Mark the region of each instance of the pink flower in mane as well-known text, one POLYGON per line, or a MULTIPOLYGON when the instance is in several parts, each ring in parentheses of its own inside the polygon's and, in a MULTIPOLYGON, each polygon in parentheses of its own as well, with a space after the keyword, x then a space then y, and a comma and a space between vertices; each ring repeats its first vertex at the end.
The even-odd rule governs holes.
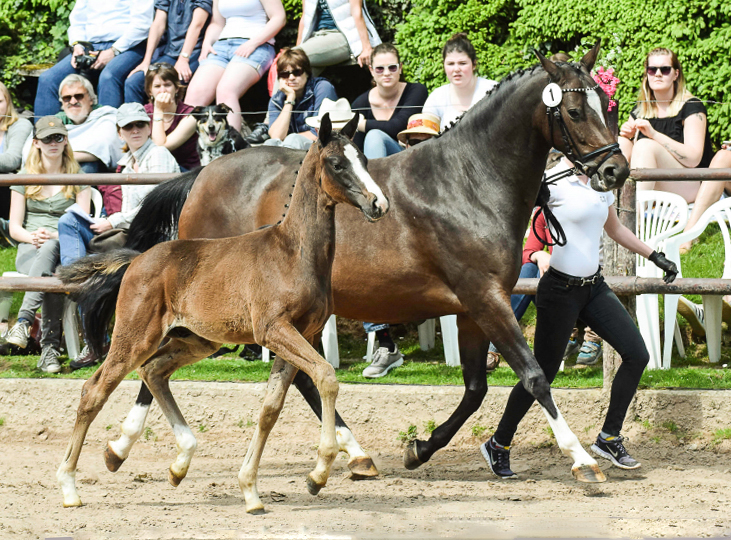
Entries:
POLYGON ((603 66, 599 66, 596 72, 592 74, 595 81, 607 95, 610 99, 608 109, 610 112, 617 104, 616 100, 611 99, 616 92, 618 84, 621 82, 619 78, 614 75, 614 68, 605 69, 603 66))

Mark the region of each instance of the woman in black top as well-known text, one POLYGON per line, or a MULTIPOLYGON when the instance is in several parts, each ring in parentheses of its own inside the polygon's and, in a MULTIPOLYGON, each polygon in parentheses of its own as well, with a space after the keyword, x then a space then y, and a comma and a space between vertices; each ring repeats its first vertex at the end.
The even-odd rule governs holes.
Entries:
POLYGON ((382 43, 372 50, 369 68, 376 84, 372 89, 358 97, 351 107, 362 115, 354 141, 363 151, 364 155, 370 159, 385 157, 399 152, 403 149, 397 141, 397 135, 407 127, 409 117, 413 114, 420 113, 428 95, 426 87, 419 83, 407 83, 400 80, 402 67, 397 49, 391 43, 382 43))
MULTIPOLYGON (((675 53, 665 48, 656 48, 649 53, 644 63, 645 72, 638 98, 638 104, 628 121, 621 126, 619 143, 632 168, 683 168, 708 167, 713 155, 707 125, 706 107, 687 90, 681 66, 675 53)), ((667 182, 660 181, 638 183, 638 189, 667 191, 679 194, 689 203, 695 200, 700 185, 699 181, 677 182, 667 182)))

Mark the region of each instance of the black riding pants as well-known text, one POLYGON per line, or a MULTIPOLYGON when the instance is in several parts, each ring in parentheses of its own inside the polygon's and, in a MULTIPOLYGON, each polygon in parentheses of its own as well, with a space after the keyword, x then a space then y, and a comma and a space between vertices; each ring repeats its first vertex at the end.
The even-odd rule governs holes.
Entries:
MULTIPOLYGON (((601 277, 596 285, 572 286, 549 270, 540 280, 536 296, 537 318, 534 345, 534 353, 549 382, 553 381, 559 369, 569 337, 577 319, 581 319, 620 354, 622 361, 612 384, 610 404, 602 431, 612 435, 619 435, 629 405, 635 393, 642 374, 649 360, 649 356, 643 340, 632 318, 601 277)), ((505 410, 495 435, 495 440, 502 445, 510 445, 519 423, 533 404, 534 399, 519 382, 512 390, 505 410)))

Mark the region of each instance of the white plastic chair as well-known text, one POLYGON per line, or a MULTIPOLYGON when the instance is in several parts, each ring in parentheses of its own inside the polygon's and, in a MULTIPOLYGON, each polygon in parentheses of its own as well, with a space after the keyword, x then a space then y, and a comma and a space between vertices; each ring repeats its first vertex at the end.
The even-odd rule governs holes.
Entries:
MULTIPOLYGON (((666 257, 676 263, 679 271, 678 278, 683 276, 680 261, 679 249, 682 244, 700 236, 711 221, 716 221, 719 225, 724 244, 725 255, 722 279, 731 279, 731 237, 728 223, 731 218, 731 198, 727 198, 713 204, 706 210, 697 223, 690 229, 669 239, 665 243, 665 249, 666 257)), ((709 360, 714 363, 718 362, 720 358, 722 311, 722 295, 702 295, 705 317, 706 336, 709 360)), ((676 336, 676 343, 682 356, 684 356, 676 319, 679 296, 667 294, 665 298, 665 342, 663 352, 663 368, 670 369, 672 346, 672 336, 676 336)))
MULTIPOLYGON (((65 337, 66 347, 69 358, 77 358, 80 352, 80 345, 77 318, 77 304, 67 297, 64 304, 63 320, 63 330, 65 337)), ((0 320, 4 321, 8 319, 10 309, 12 302, 13 293, 8 291, 0 292, 0 320)), ((91 188, 91 199, 93 206, 93 215, 97 218, 101 216, 103 203, 101 194, 96 188, 91 188)), ((26 275, 15 271, 3 272, 3 277, 27 277, 26 275)))
MULTIPOLYGON (((681 232, 687 223, 688 215, 688 206, 686 200, 676 194, 657 191, 637 191, 637 213, 636 236, 654 250, 661 251, 665 249, 667 239, 681 232)), ((650 357, 648 369, 659 369, 661 365, 661 355, 658 294, 645 294, 637 296, 637 316, 640 332, 647 347, 650 357)), ((640 277, 662 277, 662 271, 643 257, 637 256, 637 266, 636 275, 640 277)))

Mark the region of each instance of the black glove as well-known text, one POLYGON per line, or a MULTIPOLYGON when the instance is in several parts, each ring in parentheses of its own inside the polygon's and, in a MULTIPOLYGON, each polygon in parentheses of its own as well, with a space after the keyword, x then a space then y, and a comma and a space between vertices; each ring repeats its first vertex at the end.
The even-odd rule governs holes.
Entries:
POLYGON ((648 258, 648 260, 654 263, 659 268, 665 272, 663 279, 668 284, 673 282, 678 273, 678 270, 676 264, 666 258, 664 253, 655 251, 653 251, 648 258))

